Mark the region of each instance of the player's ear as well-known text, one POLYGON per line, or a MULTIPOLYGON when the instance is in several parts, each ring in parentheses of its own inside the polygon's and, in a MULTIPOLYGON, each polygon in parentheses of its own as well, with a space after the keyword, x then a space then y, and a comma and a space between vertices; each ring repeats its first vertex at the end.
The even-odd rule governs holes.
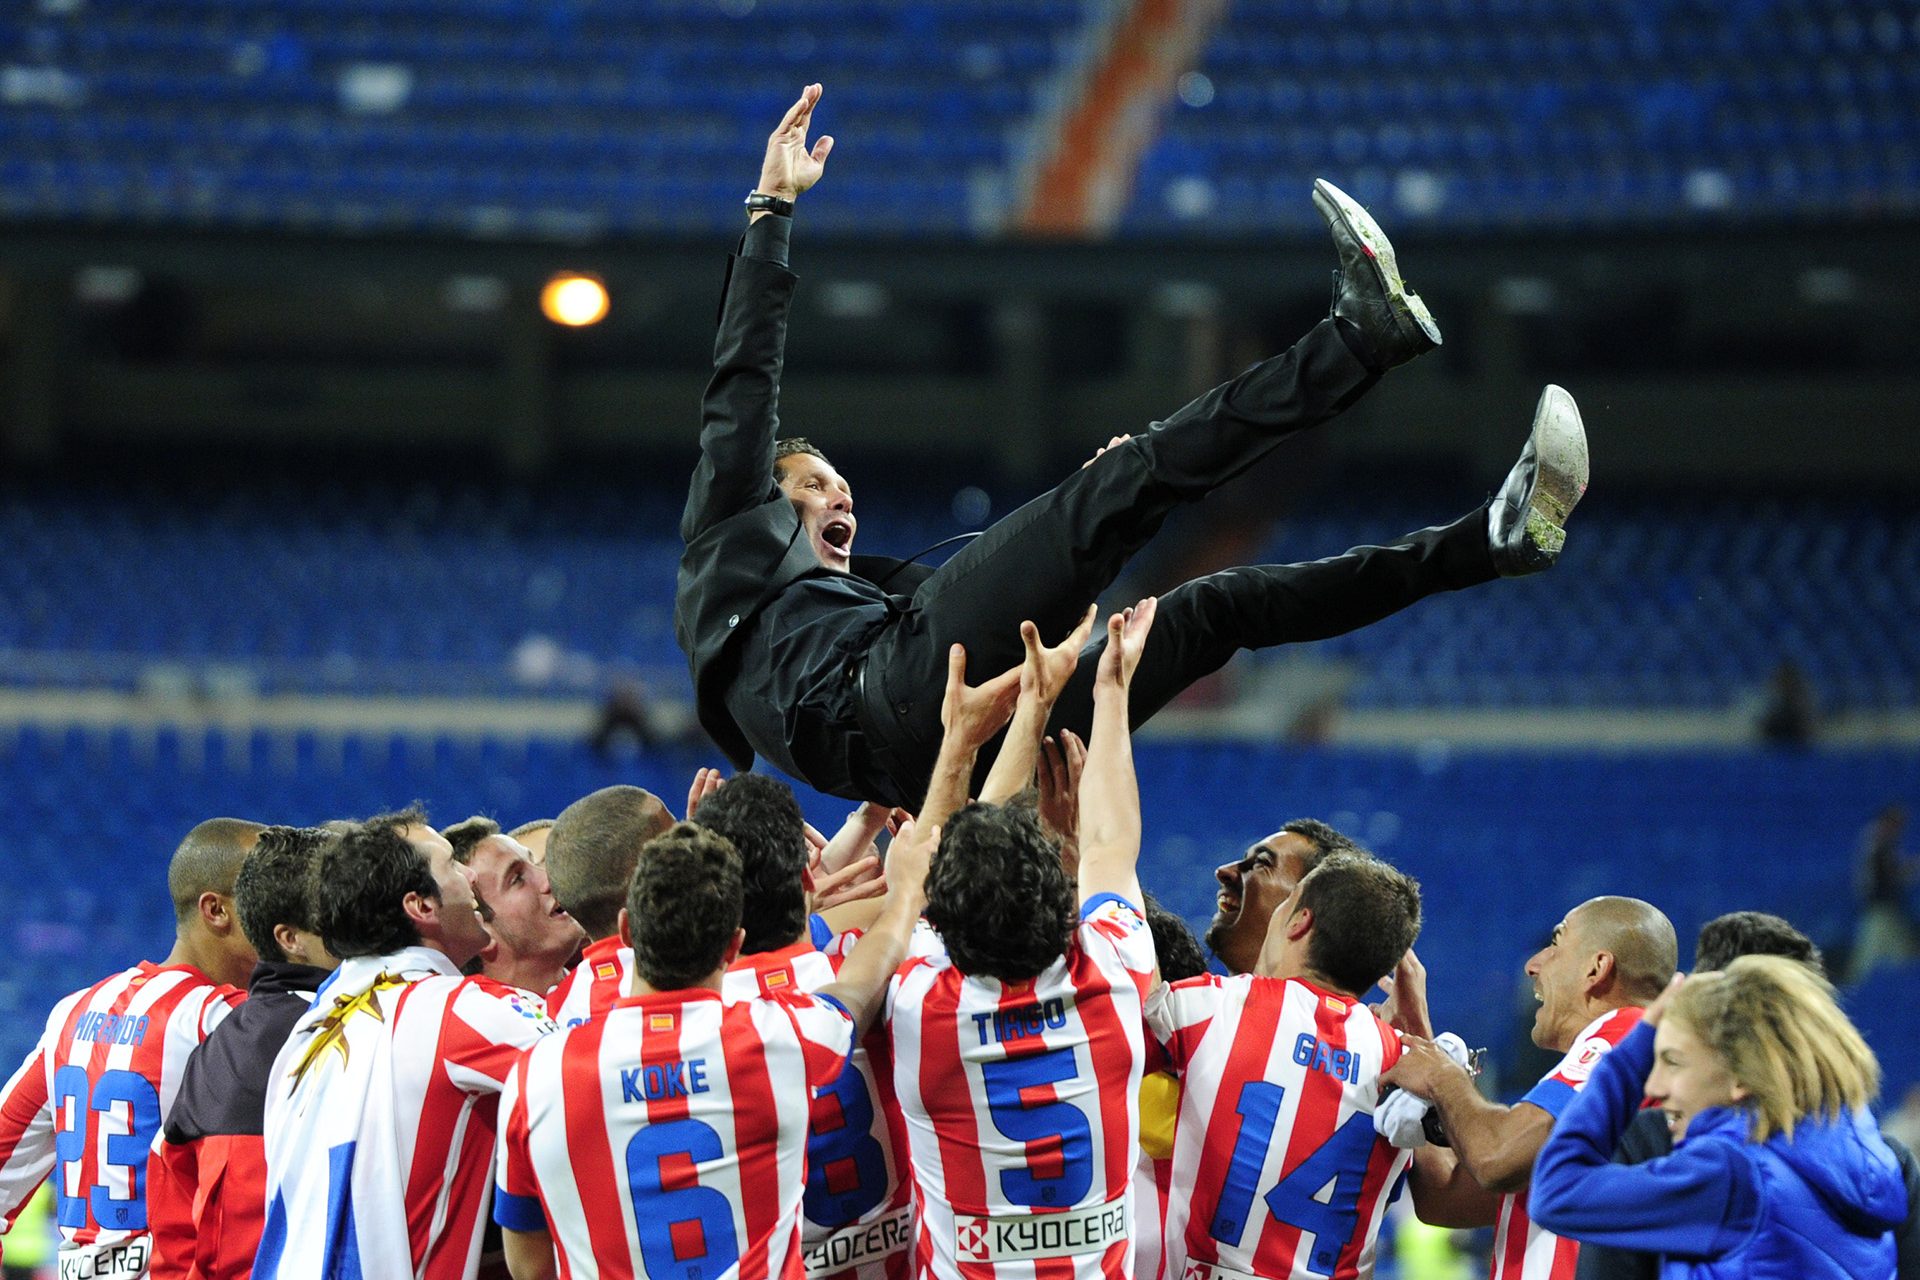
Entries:
POLYGON ((745 933, 744 928, 736 928, 727 946, 722 963, 722 968, 730 968, 739 958, 745 939, 745 933))
POLYGON ((203 924, 214 933, 223 934, 233 930, 235 923, 231 900, 215 891, 204 891, 198 898, 197 907, 203 924))
POLYGON ((1587 979, 1587 989, 1591 991, 1604 988, 1617 979, 1617 960, 1610 952, 1601 951, 1595 954, 1590 964, 1587 979))
POLYGON ((1286 921, 1286 936, 1289 941, 1297 941, 1308 935, 1314 927, 1314 919, 1312 909, 1303 907, 1296 910, 1286 921))
POLYGON ((403 909, 412 923, 417 927, 435 922, 439 903, 437 896, 428 896, 415 891, 409 891, 402 900, 403 909))
POLYGON ((632 938, 628 909, 624 906, 619 909, 617 924, 617 933, 621 945, 628 948, 632 948, 632 938))

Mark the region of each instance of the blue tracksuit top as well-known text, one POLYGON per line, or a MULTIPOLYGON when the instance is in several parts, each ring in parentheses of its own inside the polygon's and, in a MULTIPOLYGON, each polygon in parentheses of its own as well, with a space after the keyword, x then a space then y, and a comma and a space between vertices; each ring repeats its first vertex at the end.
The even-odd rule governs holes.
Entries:
POLYGON ((1569 1104, 1537 1158, 1529 1195, 1529 1212, 1541 1226, 1561 1236, 1662 1254, 1661 1280, 1719 1280, 1734 1277, 1775 1280, 1893 1280, 1896 1254, 1890 1230, 1907 1217, 1906 1189, 1897 1163, 1867 1112, 1836 1119, 1807 1118, 1796 1125, 1791 1138, 1777 1133, 1761 1144, 1750 1140, 1750 1112, 1738 1107, 1709 1109, 1692 1118, 1685 1138, 1672 1154, 1637 1166, 1610 1163, 1616 1143, 1643 1102, 1643 1084, 1652 1066, 1655 1028, 1638 1026, 1597 1065, 1583 1092, 1569 1104))

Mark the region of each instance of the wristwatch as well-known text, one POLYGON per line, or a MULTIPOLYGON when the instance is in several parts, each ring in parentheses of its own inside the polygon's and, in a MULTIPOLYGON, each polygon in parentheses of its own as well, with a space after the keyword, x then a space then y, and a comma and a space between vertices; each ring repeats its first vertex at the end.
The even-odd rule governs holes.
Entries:
POLYGON ((757 191, 752 191, 744 200, 745 207, 749 213, 766 212, 785 217, 793 217, 795 205, 793 201, 757 191))

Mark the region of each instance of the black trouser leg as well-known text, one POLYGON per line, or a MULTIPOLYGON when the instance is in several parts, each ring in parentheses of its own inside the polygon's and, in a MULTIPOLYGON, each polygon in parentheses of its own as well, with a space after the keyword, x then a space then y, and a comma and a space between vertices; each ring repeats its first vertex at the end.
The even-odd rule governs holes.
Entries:
MULTIPOLYGON (((1483 507, 1448 525, 1421 530, 1385 547, 1357 547, 1342 555, 1310 563, 1236 567, 1188 582, 1159 597, 1156 620, 1134 677, 1130 700, 1130 723, 1137 728, 1191 684, 1220 668, 1237 651, 1333 637, 1370 625, 1430 595, 1476 585, 1497 578, 1487 543, 1487 509, 1483 507)), ((1085 737, 1092 722, 1092 690, 1105 632, 1086 649, 1050 720, 1050 731, 1070 728, 1085 737)))
POLYGON ((1046 639, 1058 642, 1179 503, 1195 501, 1252 466, 1292 433, 1336 416, 1376 381, 1326 320, 1292 348, 1205 394, 991 527, 928 579, 914 595, 912 606, 877 643, 867 663, 867 732, 882 740, 893 763, 888 770, 905 787, 923 787, 940 739, 938 716, 949 646, 965 644, 974 682, 1020 662, 1019 622, 1032 619, 1046 639))

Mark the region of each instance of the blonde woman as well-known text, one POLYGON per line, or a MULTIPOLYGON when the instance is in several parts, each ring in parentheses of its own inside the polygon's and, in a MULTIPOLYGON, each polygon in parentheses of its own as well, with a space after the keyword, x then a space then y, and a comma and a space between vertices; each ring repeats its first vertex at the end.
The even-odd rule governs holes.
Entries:
POLYGON ((1751 1277, 1802 1280, 1892 1280, 1896 1253, 1890 1231, 1908 1215, 1907 1193, 1899 1168, 1866 1109, 1879 1086, 1879 1065, 1822 980, 1804 965, 1780 957, 1748 955, 1719 971, 1677 978, 1634 1030, 1596 1066, 1587 1087, 1564 1112, 1535 1164, 1529 1203, 1534 1220, 1560 1236, 1661 1253, 1663 1277, 1751 1277), (1642 1104, 1643 1097, 1665 1113, 1675 1142, 1674 1154, 1632 1167, 1610 1163, 1616 1142, 1642 1104))

